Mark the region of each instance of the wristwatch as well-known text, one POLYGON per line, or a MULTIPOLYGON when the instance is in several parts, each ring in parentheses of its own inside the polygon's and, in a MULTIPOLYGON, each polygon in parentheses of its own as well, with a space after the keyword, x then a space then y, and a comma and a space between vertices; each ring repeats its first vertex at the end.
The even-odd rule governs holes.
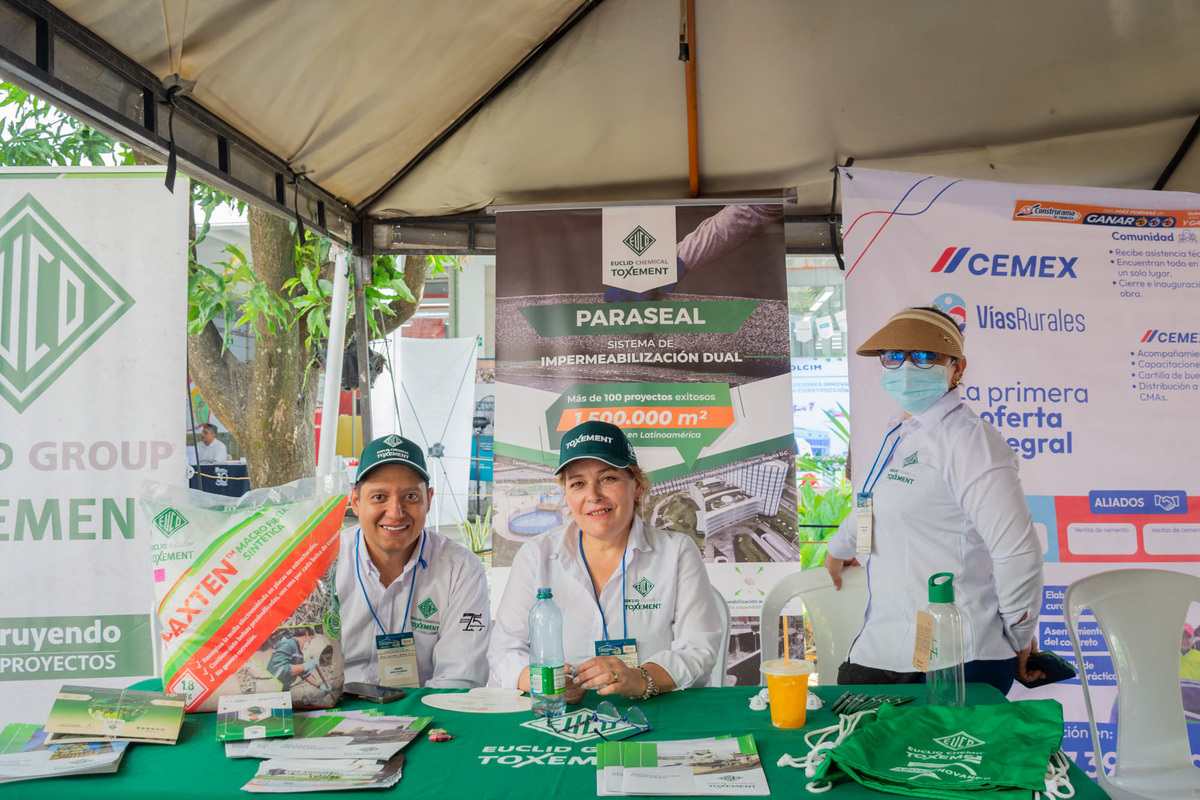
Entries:
POLYGON ((643 666, 638 666, 638 670, 646 685, 646 689, 638 699, 644 701, 660 693, 653 677, 643 666))

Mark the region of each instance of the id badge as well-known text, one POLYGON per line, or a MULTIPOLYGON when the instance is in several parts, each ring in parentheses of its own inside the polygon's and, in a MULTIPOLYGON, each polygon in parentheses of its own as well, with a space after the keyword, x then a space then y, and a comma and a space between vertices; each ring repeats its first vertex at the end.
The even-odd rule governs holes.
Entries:
POLYGON ((857 500, 856 515, 857 534, 856 539, 856 554, 861 555, 870 555, 873 547, 873 498, 865 495, 860 495, 857 500))
POLYGON ((407 633, 379 635, 375 636, 378 668, 378 684, 390 688, 419 688, 419 675, 414 633, 407 633))
POLYGON ((595 656, 616 656, 628 667, 635 669, 640 665, 638 655, 636 638, 623 639, 595 640, 595 656))

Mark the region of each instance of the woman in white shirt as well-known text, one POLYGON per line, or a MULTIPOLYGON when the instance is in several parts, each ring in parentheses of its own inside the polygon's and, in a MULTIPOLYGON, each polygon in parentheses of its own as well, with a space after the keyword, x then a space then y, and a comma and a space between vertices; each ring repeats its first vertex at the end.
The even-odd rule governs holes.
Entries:
POLYGON ((677 689, 706 685, 723 640, 722 622, 699 551, 689 537, 646 528, 635 512, 650 486, 620 428, 596 420, 578 425, 563 436, 557 473, 573 520, 560 532, 546 534, 524 545, 516 556, 493 626, 489 655, 491 685, 529 690, 529 645, 528 616, 539 588, 549 587, 564 619, 564 650, 568 664, 567 702, 579 702, 585 690, 642 699, 677 689))
POLYGON ((966 681, 988 682, 1006 694, 1016 676, 1029 681, 1042 675, 1025 667, 1034 644, 1043 582, 1042 552, 1019 481, 1016 457, 999 433, 962 402, 956 389, 966 368, 962 332, 951 317, 933 308, 908 308, 896 314, 855 352, 881 360, 882 386, 904 413, 890 422, 879 450, 858 488, 856 507, 829 543, 826 566, 839 589, 842 569, 858 561, 866 564, 869 595, 863 625, 838 672, 838 683, 911 683, 925 680, 912 666, 916 613, 927 604, 927 580, 935 573, 952 572, 955 600, 964 617, 966 681))

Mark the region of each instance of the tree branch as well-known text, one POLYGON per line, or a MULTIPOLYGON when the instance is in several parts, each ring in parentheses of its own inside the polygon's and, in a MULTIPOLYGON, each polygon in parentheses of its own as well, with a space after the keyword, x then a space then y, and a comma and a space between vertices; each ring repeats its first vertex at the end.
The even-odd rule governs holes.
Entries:
POLYGON ((221 421, 237 436, 246 424, 243 404, 238 401, 248 377, 247 367, 236 359, 230 351, 223 349, 221 334, 213 323, 209 321, 200 334, 186 338, 190 375, 200 389, 206 401, 221 421))
POLYGON ((425 256, 404 256, 404 280, 415 301, 397 300, 387 306, 394 313, 381 317, 380 324, 384 336, 396 330, 411 318, 417 309, 423 296, 424 287, 430 271, 428 260, 425 256))

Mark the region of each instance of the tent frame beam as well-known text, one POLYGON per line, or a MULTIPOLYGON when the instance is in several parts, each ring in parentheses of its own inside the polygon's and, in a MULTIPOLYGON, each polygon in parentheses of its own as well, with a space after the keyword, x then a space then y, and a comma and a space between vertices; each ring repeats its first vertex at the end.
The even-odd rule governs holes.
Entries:
MULTIPOLYGON (((0 37, 0 69, 5 77, 110 135, 165 162, 172 146, 158 117, 165 112, 165 90, 157 76, 57 9, 48 0, 0 0, 0 33, 25 32, 32 42, 8 35, 0 37), (85 60, 87 69, 76 69, 70 81, 62 76, 55 50, 60 41, 70 47, 72 61, 85 60), (125 109, 114 108, 102 98, 116 95, 129 99, 125 109), (12 30, 13 19, 28 23, 12 30), (21 55, 33 52, 33 62, 21 55)), ((240 198, 293 220, 299 214, 304 224, 345 245, 350 245, 353 225, 360 219, 358 213, 348 204, 297 172, 286 162, 187 96, 177 96, 174 101, 178 135, 179 122, 189 123, 189 137, 194 143, 199 137, 203 152, 181 146, 177 139, 175 150, 181 170, 240 198), (252 173, 268 185, 256 186, 237 176, 252 173), (299 189, 299 210, 290 202, 294 187, 299 189)))

